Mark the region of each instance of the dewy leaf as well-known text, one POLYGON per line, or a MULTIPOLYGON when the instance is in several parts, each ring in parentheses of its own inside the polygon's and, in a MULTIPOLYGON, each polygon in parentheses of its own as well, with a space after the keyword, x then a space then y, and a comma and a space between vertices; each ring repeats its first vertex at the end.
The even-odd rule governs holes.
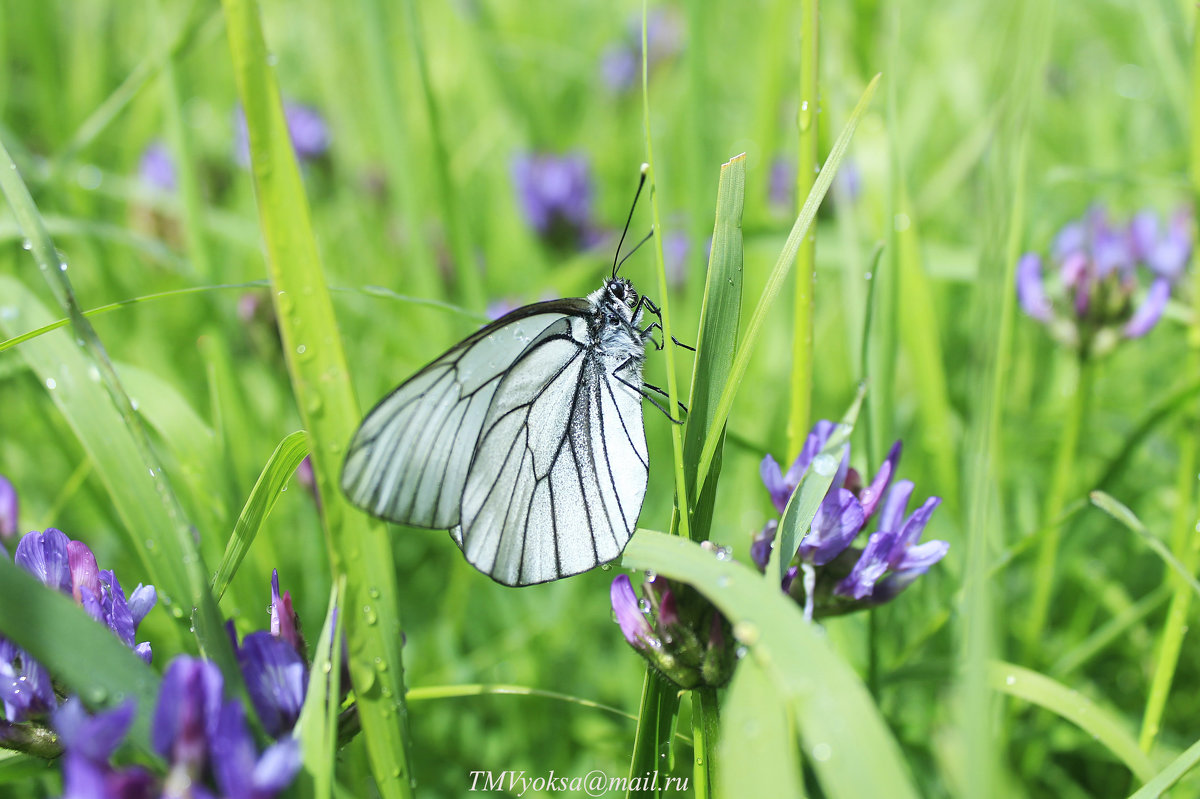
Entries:
POLYGON ((777 799, 803 796, 795 735, 785 708, 779 704, 775 688, 765 671, 755 658, 743 658, 734 674, 722 708, 722 726, 724 733, 720 739, 716 772, 717 799, 741 799, 745 797, 770 797, 777 799))
POLYGON ((637 570, 651 569, 660 575, 691 584, 718 607, 733 626, 734 634, 771 680, 798 733, 804 753, 830 799, 860 799, 864 797, 916 798, 901 752, 867 691, 852 669, 830 647, 814 626, 805 621, 800 608, 773 583, 736 561, 718 558, 692 541, 639 528, 625 550, 622 566, 637 570), (862 762, 869 752, 869 763, 862 762))

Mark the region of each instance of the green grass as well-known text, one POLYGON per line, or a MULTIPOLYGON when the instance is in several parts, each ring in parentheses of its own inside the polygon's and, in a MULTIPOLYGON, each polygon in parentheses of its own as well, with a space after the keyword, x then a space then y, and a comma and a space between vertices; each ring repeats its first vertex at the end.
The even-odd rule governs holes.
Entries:
MULTIPOLYGON (((288 795, 463 796, 473 770, 690 776, 689 795, 1137 797, 1196 793, 1200 678, 1196 625, 1199 270, 1194 270, 1159 328, 1089 366, 1081 397, 1070 357, 1017 308, 1011 287, 1018 255, 1047 249, 1061 225, 1101 202, 1121 217, 1147 206, 1166 211, 1200 197, 1200 86, 1193 6, 1176 2, 786 3, 648 5, 649 40, 659 11, 675 23, 680 46, 615 91, 600 76, 607 49, 641 44, 642 3, 252 2, 6 2, 1 8, 0 75, 0 470, 21 492, 21 530, 55 526, 86 542, 127 587, 154 582, 162 598, 139 632, 156 653, 148 670, 62 597, 47 596, 0 562, 0 630, 52 666, 63 686, 102 706, 124 693, 140 700, 127 760, 145 761, 157 677, 174 654, 205 652, 237 682, 223 621, 243 633, 266 628, 271 569, 294 598, 313 657, 337 674, 333 629, 343 628, 361 732, 339 741, 337 680, 312 680, 301 725, 307 771, 288 795), (691 408, 680 428, 645 406, 652 474, 639 525, 684 536, 636 535, 622 563, 565 581, 511 591, 475 572, 444 533, 383 526, 348 506, 336 485, 342 454, 364 408, 478 326, 488 303, 586 295, 605 277, 641 162, 653 165, 630 235, 660 234, 621 270, 664 309, 664 331, 699 349, 649 351, 645 377, 691 408), (950 541, 949 556, 890 605, 812 626, 757 573, 703 553, 691 542, 709 538, 746 564, 752 538, 775 513, 757 472, 764 454, 790 458, 812 419, 841 419, 865 383, 851 464, 868 479, 895 438, 905 443, 897 475, 944 499, 924 538, 950 541), (650 677, 613 622, 608 584, 624 567, 689 579, 734 621, 745 654, 731 687, 681 695, 650 677), (583 152, 594 177, 594 248, 549 245, 525 221, 512 183, 512 158, 521 151, 583 152), (287 142, 281 99, 317 107, 330 127, 329 153, 297 165, 287 142), (138 177, 139 158, 152 140, 166 143, 177 169, 176 190, 153 190, 138 177), (232 113, 240 103, 248 116, 252 169, 236 162, 232 113), (768 194, 776 157, 802 165, 782 203, 768 194), (291 476, 307 450, 316 464, 319 504, 291 476), (681 275, 671 270, 671 236, 690 244, 681 275), (841 181, 852 167, 861 182, 856 196, 841 181)), ((0 796, 60 795, 58 765, 0 751, 0 796)), ((780 535, 802 536, 820 494, 815 475, 796 496, 780 535)))

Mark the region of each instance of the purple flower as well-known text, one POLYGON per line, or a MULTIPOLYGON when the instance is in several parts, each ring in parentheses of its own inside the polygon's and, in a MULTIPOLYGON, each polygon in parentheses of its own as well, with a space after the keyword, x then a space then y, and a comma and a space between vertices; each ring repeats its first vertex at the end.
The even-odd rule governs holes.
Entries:
POLYGON ((153 776, 144 768, 135 765, 118 771, 107 762, 122 742, 134 717, 135 706, 132 700, 112 709, 89 716, 78 698, 73 697, 67 700, 53 715, 52 723, 65 750, 63 765, 64 799, 153 799, 160 796, 153 776))
MULTIPOLYGON (((604 84, 614 93, 622 93, 635 87, 639 83, 641 64, 642 22, 641 14, 630 16, 623 38, 606 49, 601 59, 600 72, 604 84)), ((660 64, 677 55, 682 48, 682 29, 677 16, 661 9, 652 9, 646 19, 647 67, 652 72, 660 64)))
POLYGON ((592 236, 592 207, 593 189, 588 162, 583 155, 576 153, 561 156, 543 153, 535 155, 521 154, 513 159, 512 176, 522 211, 528 224, 544 239, 557 246, 578 247, 587 243, 592 236))
POLYGON ((769 203, 777 210, 784 211, 792 208, 797 182, 797 169, 794 161, 784 156, 778 156, 772 161, 768 178, 768 193, 769 203))
POLYGON ((629 576, 622 574, 614 578, 610 590, 610 598, 615 617, 627 642, 636 649, 642 649, 659 645, 658 640, 640 605, 629 576))
POLYGON ((862 194, 862 172, 853 159, 847 158, 842 164, 835 177, 835 184, 838 189, 838 197, 849 203, 854 203, 862 194))
POLYGON ((690 252, 690 243, 686 232, 676 230, 668 232, 664 235, 663 246, 664 264, 668 282, 672 287, 679 288, 685 285, 687 277, 687 259, 690 252))
POLYGON ((240 645, 235 644, 239 666, 253 705, 266 732, 275 738, 291 731, 300 715, 308 682, 308 666, 290 642, 265 631, 248 634, 240 645))
POLYGON ((300 656, 304 657, 306 650, 306 644, 300 631, 298 618, 295 612, 290 592, 280 593, 280 588, 277 570, 273 570, 271 584, 270 631, 272 635, 287 641, 300 656))
POLYGON ((1016 286, 1021 307, 1027 315, 1046 324, 1057 339, 1087 355, 1100 355, 1112 349, 1121 338, 1137 338, 1149 332, 1162 316, 1174 284, 1180 280, 1191 257, 1193 242, 1191 214, 1186 208, 1178 211, 1164 228, 1156 212, 1149 210, 1140 211, 1126 225, 1116 224, 1102 207, 1096 206, 1082 218, 1065 225, 1055 238, 1050 252, 1057 269, 1057 281, 1044 282, 1041 259, 1034 253, 1025 254, 1017 265, 1016 286), (1133 297, 1147 284, 1142 301, 1134 306, 1133 297))
POLYGON ((49 674, 43 666, 31 657, 22 649, 6 639, 0 638, 0 697, 6 718, 12 722, 20 722, 30 717, 51 711, 56 707, 57 702, 49 674))
MULTIPOLYGON (((869 484, 864 486, 861 475, 849 467, 849 446, 843 451, 843 458, 805 536, 793 556, 800 564, 789 567, 781 586, 784 591, 804 601, 806 617, 842 613, 862 607, 864 599, 876 604, 892 597, 944 556, 949 545, 940 541, 916 544, 940 498, 932 497, 906 520, 903 515, 914 486, 908 479, 892 483, 903 447, 898 440, 892 447, 869 484), (853 543, 877 514, 877 531, 869 536, 865 550, 854 549, 853 543)), ((813 459, 825 448, 836 425, 823 419, 815 425, 795 462, 785 475, 769 455, 764 458, 761 469, 762 479, 777 510, 782 513, 813 459)), ((751 557, 760 570, 765 572, 779 522, 771 520, 751 542, 751 557)))
POLYGON ((14 486, 6 477, 0 474, 0 542, 12 538, 16 533, 18 528, 19 510, 18 496, 14 486))
MULTIPOLYGON (((327 125, 320 113, 312 106, 291 102, 284 102, 284 113, 290 140, 297 158, 301 161, 315 160, 328 152, 330 138, 327 125)), ((244 167, 250 166, 250 153, 248 131, 244 109, 238 105, 233 114, 235 133, 234 151, 237 162, 244 167)))
POLYGON ((174 163, 168 148, 160 141, 153 141, 145 150, 139 162, 139 176, 144 183, 153 188, 163 192, 173 192, 177 186, 177 177, 174 163))
POLYGON ((624 92, 632 88, 636 83, 639 73, 640 63, 638 57, 638 52, 623 42, 610 46, 601 56, 600 72, 603 83, 614 93, 624 92))
POLYGON ((162 681, 152 727, 152 746, 171 766, 172 775, 192 781, 198 779, 208 759, 210 742, 216 734, 224 684, 220 670, 210 662, 180 654, 169 664, 162 681))
POLYGON ((49 528, 43 532, 31 532, 22 537, 17 546, 14 558, 15 563, 34 576, 45 585, 63 593, 72 593, 72 577, 69 562, 68 545, 70 540, 64 533, 54 528, 49 528))
POLYGON ((299 740, 290 736, 272 745, 259 756, 254 740, 245 723, 244 710, 240 703, 230 700, 221 707, 214 736, 211 741, 212 767, 216 783, 225 799, 270 799, 289 785, 301 766, 299 740))

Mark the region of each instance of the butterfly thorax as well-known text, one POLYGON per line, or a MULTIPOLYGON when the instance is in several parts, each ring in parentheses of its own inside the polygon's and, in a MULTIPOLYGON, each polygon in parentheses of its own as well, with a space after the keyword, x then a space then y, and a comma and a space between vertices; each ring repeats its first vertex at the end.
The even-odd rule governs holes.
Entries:
POLYGON ((592 311, 589 331, 597 350, 606 357, 622 361, 631 357, 639 363, 644 357, 644 343, 639 324, 643 315, 638 295, 631 282, 624 278, 609 278, 603 286, 588 296, 592 311))

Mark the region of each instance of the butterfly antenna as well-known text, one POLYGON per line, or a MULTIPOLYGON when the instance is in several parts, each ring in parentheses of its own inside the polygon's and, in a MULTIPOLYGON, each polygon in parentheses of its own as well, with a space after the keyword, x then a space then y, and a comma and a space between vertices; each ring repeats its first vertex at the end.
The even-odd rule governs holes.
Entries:
POLYGON ((625 256, 620 259, 614 270, 614 276, 621 266, 640 249, 640 247, 652 238, 654 233, 652 228, 625 256))
POLYGON ((643 163, 640 170, 640 178, 633 202, 623 231, 614 255, 614 260, 612 276, 615 280, 620 265, 625 261, 623 259, 619 260, 621 248, 628 232, 637 202, 645 182, 649 167, 648 163, 643 163))

